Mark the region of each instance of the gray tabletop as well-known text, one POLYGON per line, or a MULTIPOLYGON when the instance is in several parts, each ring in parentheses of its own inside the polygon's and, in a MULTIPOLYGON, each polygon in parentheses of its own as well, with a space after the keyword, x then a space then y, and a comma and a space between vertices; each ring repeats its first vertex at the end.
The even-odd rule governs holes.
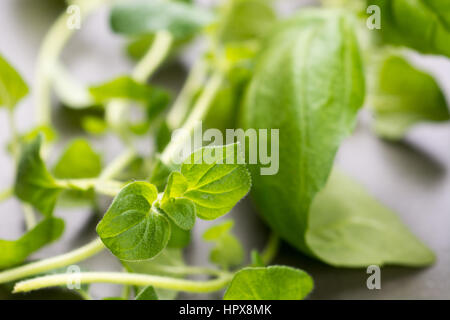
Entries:
MULTIPOLYGON (((391 143, 379 140, 370 131, 370 115, 363 112, 354 135, 345 142, 338 155, 337 162, 350 174, 356 178, 380 200, 396 211, 409 228, 437 253, 437 263, 431 267, 423 269, 413 269, 394 267, 381 268, 381 290, 368 290, 366 286, 366 269, 337 269, 310 259, 284 244, 275 262, 303 268, 312 275, 316 284, 310 299, 450 299, 450 124, 432 125, 421 125, 414 128, 403 143, 391 143)), ((21 73, 32 88, 39 46, 46 31, 61 9, 58 0, 1 0, 0 5, 0 51, 21 73)), ((81 81, 92 82, 101 81, 130 70, 132 63, 124 54, 123 39, 110 33, 107 24, 107 10, 100 10, 82 24, 82 29, 73 37, 63 55, 64 62, 81 81)), ((95 237, 95 225, 98 217, 87 209, 57 209, 56 214, 66 220, 66 231, 60 241, 38 252, 31 258, 41 258, 64 252, 84 244, 95 237)), ((230 215, 236 219, 236 235, 242 239, 246 249, 262 248, 269 232, 252 208, 250 201, 246 200, 239 204, 230 215)), ((25 230, 18 201, 12 199, 0 204, 0 239, 16 239, 25 230)), ((435 75, 450 101, 450 61, 443 58, 412 56, 415 62, 435 75)), ((195 229, 192 243, 187 249, 185 254, 188 262, 195 265, 207 264, 209 246, 200 241, 200 235, 208 223, 200 222, 195 229)), ((186 73, 183 63, 172 63, 159 72, 155 80, 175 90, 181 85, 186 73)), ((19 129, 24 131, 32 127, 34 122, 33 91, 21 104, 16 114, 19 129)), ((83 133, 70 124, 73 114, 56 109, 54 115, 57 127, 62 131, 60 147, 71 136, 83 133)), ((83 267, 92 270, 120 270, 120 265, 108 252, 104 252, 82 263, 83 267)), ((14 177, 13 163, 4 148, 0 148, 0 190, 11 185, 14 177)), ((120 151, 120 145, 113 136, 100 140, 93 140, 95 147, 105 152, 107 161, 120 151)), ((91 294, 96 298, 120 294, 120 286, 97 284, 92 286, 91 294)), ((0 145, 5 146, 9 138, 9 129, 5 112, 0 112, 0 145)), ((64 298, 70 297, 58 291, 47 290, 38 294, 24 296, 30 298, 39 297, 64 298)), ((0 298, 10 298, 7 288, 0 288, 0 298)), ((185 298, 220 298, 220 294, 209 296, 181 296, 185 298)), ((295 6, 302 1, 291 1, 286 5, 295 6)), ((143 140, 142 145, 145 152, 147 144, 143 140)), ((183 62, 189 61, 189 54, 183 62)))

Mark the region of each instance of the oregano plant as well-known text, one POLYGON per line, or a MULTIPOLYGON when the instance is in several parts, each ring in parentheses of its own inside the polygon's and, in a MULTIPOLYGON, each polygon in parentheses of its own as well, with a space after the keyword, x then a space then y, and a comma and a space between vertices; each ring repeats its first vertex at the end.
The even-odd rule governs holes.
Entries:
POLYGON ((272 0, 227 0, 207 8, 190 1, 165 0, 112 2, 104 0, 71 0, 86 18, 102 7, 107 6, 110 31, 125 41, 125 51, 135 66, 130 71, 102 82, 82 83, 73 76, 61 58, 63 48, 76 31, 67 27, 64 13, 54 23, 43 41, 37 62, 37 79, 29 85, 35 93, 35 126, 21 133, 16 127, 14 113, 30 89, 14 66, 0 54, 0 112, 7 114, 11 133, 7 149, 14 161, 14 183, 0 194, 0 202, 15 197, 19 202, 27 230, 15 240, 0 239, 0 283, 14 283, 13 293, 66 285, 71 275, 64 270, 103 251, 109 251, 123 267, 122 271, 82 270, 77 276, 83 287, 77 291, 81 298, 90 299, 88 283, 110 283, 123 285, 122 297, 100 297, 109 300, 146 300, 175 299, 179 292, 200 293, 219 292, 225 300, 299 300, 307 298, 314 288, 314 281, 308 273, 293 266, 274 265, 281 239, 304 255, 334 267, 366 268, 370 265, 430 266, 435 260, 435 254, 405 226, 393 211, 381 203, 336 165, 335 157, 343 141, 353 134, 361 109, 373 113, 372 132, 382 139, 400 140, 417 124, 424 122, 444 122, 450 119, 447 101, 438 81, 407 58, 404 47, 426 54, 450 55, 449 7, 442 1, 377 0, 341 1, 322 1, 322 7, 302 8, 281 16, 272 0), (73 251, 31 262, 30 256, 43 247, 61 239, 66 224, 58 214, 68 206, 87 207, 101 213, 96 218, 96 238, 73 251), (250 253, 233 231, 237 221, 226 216, 247 196, 271 231, 265 249, 254 248, 250 253), (165 73, 164 65, 182 55, 186 46, 199 41, 204 44, 190 68, 184 84, 176 95, 169 87, 156 84, 152 78, 157 72, 165 73), (251 162, 251 144, 247 138, 222 141, 214 138, 230 129, 242 132, 278 130, 279 137, 267 135, 257 146, 257 154, 262 158, 264 143, 272 147, 271 154, 278 153, 279 171, 269 175, 261 174, 268 163, 251 162), (58 129, 52 122, 52 95, 79 118, 82 135, 59 140, 58 129), (199 224, 208 226, 199 238, 210 246, 208 266, 186 263, 183 249, 195 250, 199 224), (382 29, 369 35, 360 8, 375 4, 385 11, 382 29), (106 135, 119 140, 123 150, 108 162, 103 152, 109 143, 99 144, 106 135), (199 145, 194 142, 199 123, 215 131, 210 140, 199 145), (151 152, 143 152, 140 143, 146 137, 152 142, 151 152), (417 19, 430 29, 410 27, 409 21, 417 19))

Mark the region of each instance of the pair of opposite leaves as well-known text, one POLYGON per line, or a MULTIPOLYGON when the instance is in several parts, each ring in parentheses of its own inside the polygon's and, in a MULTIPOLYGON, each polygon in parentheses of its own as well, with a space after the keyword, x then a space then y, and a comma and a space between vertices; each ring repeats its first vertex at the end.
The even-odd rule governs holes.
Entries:
POLYGON ((163 194, 159 196, 156 186, 146 182, 133 182, 122 189, 116 197, 102 220, 97 227, 97 232, 104 243, 120 260, 135 261, 146 260, 155 256, 167 246, 171 233, 170 220, 180 229, 189 230, 194 226, 196 217, 207 220, 213 220, 229 212, 239 200, 247 194, 251 185, 250 175, 242 162, 236 159, 240 158, 238 144, 224 146, 203 148, 194 152, 183 163, 179 171, 173 171, 170 175, 163 194), (205 162, 206 156, 215 161, 205 162))
POLYGON ((434 254, 412 235, 392 212, 370 197, 360 186, 333 167, 334 158, 340 144, 353 130, 357 113, 364 100, 364 74, 357 41, 354 31, 356 29, 351 17, 339 11, 312 11, 305 11, 281 25, 271 36, 257 62, 254 76, 249 87, 244 105, 243 122, 247 128, 280 128, 279 157, 280 161, 278 174, 271 176, 260 176, 258 166, 250 166, 253 182, 252 193, 260 213, 278 234, 293 245, 306 253, 334 266, 362 267, 372 264, 395 264, 413 266, 428 265, 434 261, 434 254))

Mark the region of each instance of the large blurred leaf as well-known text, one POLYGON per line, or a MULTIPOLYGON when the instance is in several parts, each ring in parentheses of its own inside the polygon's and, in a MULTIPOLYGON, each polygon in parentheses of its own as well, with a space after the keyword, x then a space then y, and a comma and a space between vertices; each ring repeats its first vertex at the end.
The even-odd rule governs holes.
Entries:
POLYGON ((424 53, 439 54, 450 56, 450 5, 448 0, 368 0, 368 5, 376 5, 380 7, 381 13, 381 29, 373 31, 380 34, 383 40, 392 44, 408 46, 424 53))
POLYGON ((311 207, 306 236, 307 244, 315 256, 327 263, 335 266, 358 267, 366 267, 373 264, 378 265, 393 264, 407 266, 426 266, 432 264, 435 260, 434 253, 415 237, 392 211, 381 204, 367 193, 363 187, 338 170, 334 169, 325 188, 317 194, 311 207))
POLYGON ((114 32, 121 33, 128 35, 140 35, 152 33, 162 30, 166 30, 172 33, 175 37, 180 38, 187 37, 197 32, 198 30, 212 22, 214 17, 211 12, 191 4, 171 1, 159 0, 151 1, 134 1, 119 4, 113 7, 110 18, 110 23, 114 32))

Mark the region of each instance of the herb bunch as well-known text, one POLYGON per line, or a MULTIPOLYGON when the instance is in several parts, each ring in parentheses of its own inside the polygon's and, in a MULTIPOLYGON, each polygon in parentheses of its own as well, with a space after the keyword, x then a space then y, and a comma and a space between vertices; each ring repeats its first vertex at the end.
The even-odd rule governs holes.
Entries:
MULTIPOLYGON (((124 285, 124 298, 133 297, 140 300, 174 298, 178 292, 204 293, 225 289, 224 299, 303 299, 313 290, 313 281, 305 271, 285 266, 269 266, 277 252, 279 237, 304 253, 333 266, 346 267, 391 264, 416 267, 431 265, 435 255, 403 225, 392 211, 374 199, 354 181, 334 165, 334 157, 342 141, 352 133, 357 115, 364 103, 375 115, 374 132, 383 139, 398 140, 414 125, 423 121, 448 121, 450 117, 444 96, 434 78, 410 64, 400 47, 407 47, 425 53, 449 56, 450 31, 445 22, 450 13, 444 1, 374 0, 362 1, 323 1, 323 8, 303 8, 288 17, 279 16, 272 0, 228 0, 213 8, 200 7, 189 1, 152 0, 142 1, 73 0, 85 18, 104 4, 110 6, 110 29, 129 40, 127 51, 136 64, 132 72, 99 84, 83 85, 74 80, 58 58, 74 31, 66 26, 67 13, 63 13, 52 26, 42 44, 35 83, 37 124, 30 132, 20 133, 15 128, 14 109, 28 93, 28 86, 10 63, 0 56, 0 103, 9 115, 12 138, 8 148, 17 163, 15 185, 0 193, 1 201, 14 196, 21 201, 27 228, 23 236, 14 241, 0 240, 0 283, 15 282, 14 292, 23 292, 66 284, 72 275, 65 273, 48 273, 80 262, 107 249, 123 264, 124 272, 83 271, 77 276, 82 284, 104 282, 124 285), (203 239, 214 244, 209 260, 216 267, 189 266, 184 263, 181 252, 190 242, 190 234, 197 219, 215 220, 227 214, 250 191, 255 207, 274 232, 264 252, 252 251, 251 265, 243 267, 244 251, 240 241, 232 234, 233 220, 222 220, 204 232, 203 239), (261 164, 245 166, 239 159, 246 156, 239 144, 202 146, 177 165, 174 160, 200 120, 210 128, 280 129, 280 172, 271 176, 259 175, 261 164), (35 262, 24 263, 31 254, 60 238, 64 231, 64 221, 54 215, 55 208, 67 203, 87 203, 96 209, 99 195, 110 197, 111 203, 96 227, 98 238, 76 250, 35 262), (105 167, 88 139, 76 138, 68 144, 54 166, 48 166, 48 159, 58 135, 51 121, 51 97, 53 92, 64 105, 82 114, 81 126, 89 136, 116 135, 122 142, 124 151, 105 167), (167 89, 152 84, 151 78, 166 61, 175 58, 199 35, 206 41, 205 49, 192 66, 183 88, 174 100, 167 89), (374 4, 382 8, 384 29, 372 32, 365 28, 364 8, 374 4), (142 136, 152 136, 155 152, 149 156, 140 154, 135 141, 142 136), (438 31, 427 34, 402 22, 415 18, 438 31), (197 162, 205 153, 213 154, 217 162, 210 164, 197 162), (187 136, 171 140, 172 131, 182 127, 187 136), (190 280, 193 275, 206 275, 208 280, 190 280), (140 115, 137 121, 130 116, 135 107, 140 115), (415 90, 405 90, 404 81, 415 90), (437 12, 444 18, 435 20, 437 12)), ((78 290, 82 297, 90 298, 87 286, 78 290)))

